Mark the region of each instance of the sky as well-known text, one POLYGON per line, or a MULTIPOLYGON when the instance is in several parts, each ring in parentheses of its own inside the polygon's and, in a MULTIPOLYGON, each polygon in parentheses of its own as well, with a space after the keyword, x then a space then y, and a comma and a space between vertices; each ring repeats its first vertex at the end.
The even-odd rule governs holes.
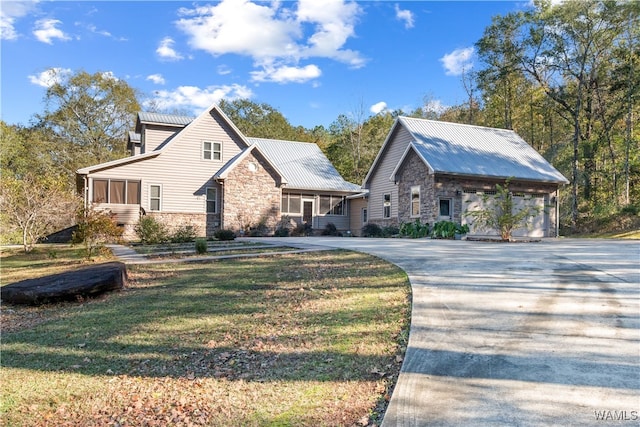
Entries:
POLYGON ((310 129, 320 125, 327 127, 342 114, 353 117, 400 109, 409 112, 425 105, 437 109, 463 103, 466 97, 461 81, 462 73, 480 65, 475 45, 494 16, 528 8, 528 1, 362 1, 328 0, 271 1, 228 0, 203 2, 181 1, 0 1, 0 117, 8 124, 29 125, 35 115, 44 111, 44 96, 48 86, 60 78, 82 70, 91 73, 101 72, 112 78, 124 80, 141 93, 143 111, 153 105, 164 111, 195 115, 222 99, 232 100, 242 98, 271 105, 283 114, 292 125, 310 129))

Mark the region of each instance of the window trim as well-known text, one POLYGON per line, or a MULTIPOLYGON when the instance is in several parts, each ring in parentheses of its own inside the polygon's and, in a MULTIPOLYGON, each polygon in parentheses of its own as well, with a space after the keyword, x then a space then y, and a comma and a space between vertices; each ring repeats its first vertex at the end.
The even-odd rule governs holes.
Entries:
POLYGON ((414 185, 416 186, 411 186, 410 191, 410 207, 409 205, 410 213, 410 218, 420 218, 421 214, 421 185, 414 185), (417 199, 414 200, 414 196, 417 192, 417 199), (417 213, 414 212, 414 207, 417 207, 417 213))
POLYGON ((391 217, 392 202, 391 193, 385 193, 387 194, 383 194, 383 202, 382 206, 383 210, 382 215, 383 219, 390 219, 391 217))
POLYGON ((148 203, 149 208, 149 211, 156 212, 162 212, 163 188, 162 184, 149 184, 149 191, 148 198, 149 204, 148 203), (152 196, 152 187, 158 187, 159 189, 159 196, 157 197, 158 201, 158 209, 156 210, 152 209, 152 200, 156 199, 156 198, 152 196))
POLYGON ((206 141, 202 141, 202 147, 201 156, 202 160, 209 161, 221 161, 223 152, 223 144, 220 142, 210 141, 204 140, 206 141), (206 158, 205 152, 210 154, 210 158, 206 158), (206 144, 210 144, 210 148, 208 149, 205 148, 206 144), (217 144, 219 148, 217 151, 215 148, 217 144), (218 154, 218 158, 214 155, 217 153, 218 154))
POLYGON ((449 220, 453 220, 453 201, 451 198, 443 197, 438 199, 438 218, 442 219, 443 218, 448 218, 449 220), (448 216, 444 215, 441 215, 441 206, 444 201, 448 202, 449 210, 449 214, 448 216))
POLYGON ((217 214, 218 212, 218 191, 217 187, 206 187, 205 190, 205 212, 208 214, 217 214), (209 199, 209 190, 213 190, 214 192, 214 196, 213 200, 209 199), (213 211, 209 211, 208 206, 209 206, 209 202, 213 202, 214 207, 213 211))

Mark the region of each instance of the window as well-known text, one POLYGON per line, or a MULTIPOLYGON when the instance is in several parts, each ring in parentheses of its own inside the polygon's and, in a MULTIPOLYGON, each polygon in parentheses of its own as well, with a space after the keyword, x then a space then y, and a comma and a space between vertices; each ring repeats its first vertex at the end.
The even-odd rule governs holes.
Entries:
POLYGON ((301 210, 301 194, 282 194, 282 199, 281 210, 283 213, 287 213, 300 214, 301 210))
POLYGON ((361 215, 362 213, 362 223, 365 224, 368 222, 368 212, 367 208, 362 208, 361 215))
POLYGON ((451 200, 449 199, 440 199, 439 202, 439 216, 442 217, 447 217, 451 218, 451 200))
POLYGON ((150 185, 149 201, 150 211, 161 211, 161 185, 150 185))
POLYGON ((345 215, 345 196, 339 196, 321 195, 320 198, 320 214, 327 215, 345 215))
POLYGON ((386 194, 384 195, 383 208, 383 218, 390 218, 391 216, 391 196, 390 194, 386 194))
POLYGON ((414 217, 419 217, 420 215, 420 186, 412 186, 411 189, 411 216, 414 217))
POLYGON ((206 212, 209 213, 217 213, 217 189, 212 187, 208 187, 207 189, 206 187, 206 212))
POLYGON ((217 142, 209 142, 205 141, 203 144, 203 159, 208 160, 222 160, 222 155, 221 151, 222 149, 222 144, 217 142))
POLYGON ((117 179, 93 179, 93 193, 92 202, 97 203, 126 204, 140 204, 140 181, 117 179))

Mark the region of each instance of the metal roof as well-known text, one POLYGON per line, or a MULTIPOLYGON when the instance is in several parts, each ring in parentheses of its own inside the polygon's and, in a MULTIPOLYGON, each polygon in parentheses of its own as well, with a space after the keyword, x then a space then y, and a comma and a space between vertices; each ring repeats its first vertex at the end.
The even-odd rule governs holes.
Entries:
POLYGON ((137 143, 141 142, 141 134, 134 131, 129 131, 128 135, 130 143, 131 142, 137 143))
POLYGON ((170 125, 175 126, 186 126, 194 120, 194 117, 177 115, 165 114, 150 112, 138 112, 138 118, 140 122, 149 123, 153 123, 170 125))
POLYGON ((287 183, 287 187, 304 190, 356 192, 362 191, 361 186, 345 181, 342 177, 316 144, 259 138, 246 138, 251 144, 255 144, 282 174, 287 183))
POLYGON ((568 183, 568 180, 534 149, 513 131, 508 130, 404 117, 399 117, 397 121, 409 131, 413 138, 412 145, 416 151, 434 172, 442 173, 503 178, 513 178, 527 180, 563 183, 568 183))

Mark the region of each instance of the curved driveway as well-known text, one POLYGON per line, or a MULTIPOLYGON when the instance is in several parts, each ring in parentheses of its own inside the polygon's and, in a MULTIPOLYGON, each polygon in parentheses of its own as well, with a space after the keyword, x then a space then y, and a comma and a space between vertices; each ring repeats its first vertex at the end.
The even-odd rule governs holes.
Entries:
POLYGON ((315 237, 311 238, 259 239, 288 244, 296 243, 344 248, 370 253, 394 263, 406 271, 412 284, 413 303, 409 345, 399 378, 382 426, 454 426, 471 425, 494 426, 601 425, 612 422, 640 426, 640 241, 558 239, 540 242, 507 244, 460 241, 315 237))

